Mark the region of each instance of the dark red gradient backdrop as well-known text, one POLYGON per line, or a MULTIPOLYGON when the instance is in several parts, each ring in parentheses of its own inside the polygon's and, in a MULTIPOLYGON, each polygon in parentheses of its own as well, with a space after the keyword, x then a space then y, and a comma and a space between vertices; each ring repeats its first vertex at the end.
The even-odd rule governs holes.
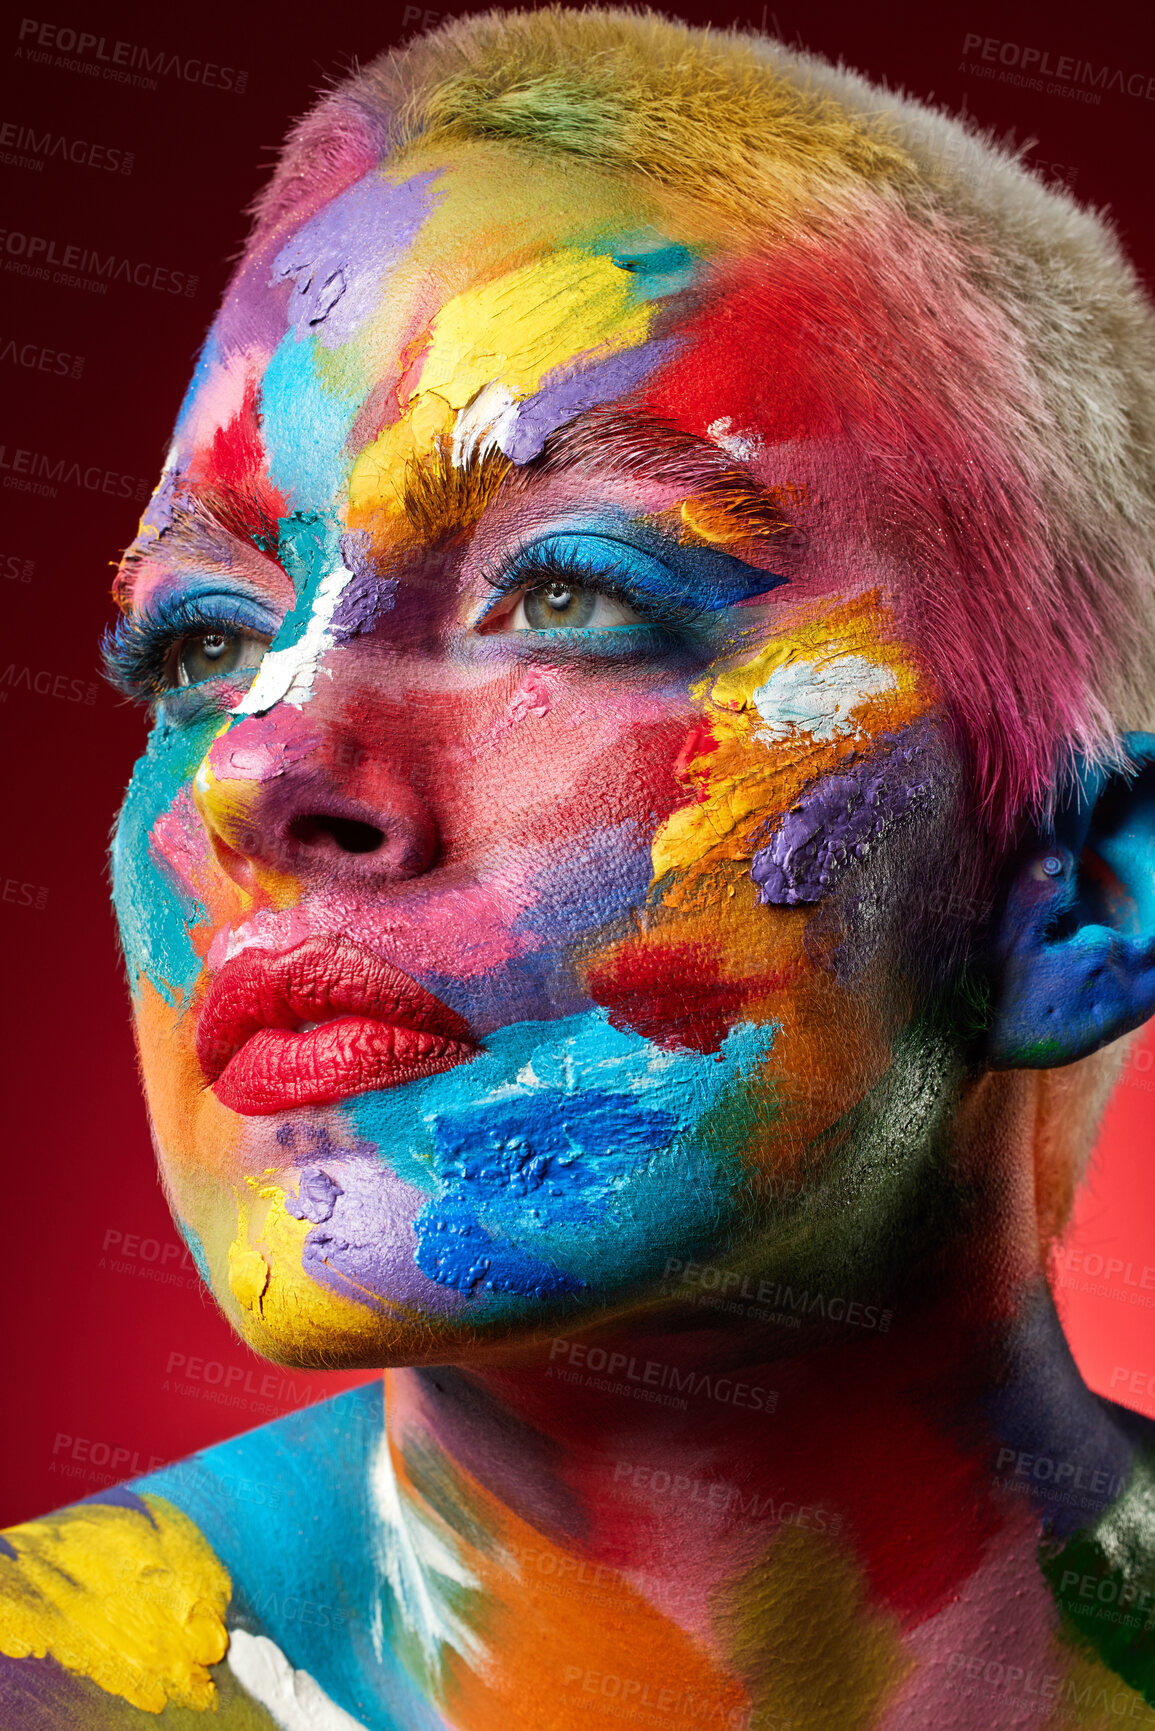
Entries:
MULTIPOLYGON (((107 895, 105 845, 114 810, 143 735, 143 719, 98 683, 96 643, 108 615, 109 567, 134 531, 139 503, 155 478, 190 368, 246 227, 242 215, 286 126, 323 82, 410 33, 456 13, 352 0, 332 11, 219 1, 173 9, 103 0, 25 0, 0 23, 2 217, 0 355, 0 717, 4 763, 0 938, 4 961, 3 1260, 7 1419, 1 1522, 25 1518, 362 1378, 283 1374, 239 1346, 201 1289, 177 1241, 154 1175, 107 895), (87 252, 129 260, 135 282, 110 282, 106 292, 26 273, 30 253, 93 273, 87 252)), ((696 24, 762 26, 1033 144, 1032 158, 1090 203, 1109 206, 1140 268, 1153 265, 1149 215, 1155 44, 1145 11, 955 0, 892 0, 887 7, 779 0, 777 14, 736 0, 671 6, 696 24), (1025 49, 1044 76, 1039 90, 1021 82, 1025 49), (1102 84, 1071 88, 1084 63, 1102 84)), ((1127 1066, 1059 1277, 1070 1338, 1092 1384, 1155 1414, 1155 1137, 1151 1123, 1155 1047, 1145 1044, 1127 1066)))

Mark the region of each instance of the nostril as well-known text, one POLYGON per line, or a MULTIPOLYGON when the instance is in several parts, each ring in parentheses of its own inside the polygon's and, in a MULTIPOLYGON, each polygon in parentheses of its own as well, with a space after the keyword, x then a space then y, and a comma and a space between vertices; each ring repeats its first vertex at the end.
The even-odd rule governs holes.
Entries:
POLYGON ((366 854, 378 850, 385 837, 385 832, 374 825, 356 820, 322 814, 312 814, 293 819, 287 829, 291 839, 308 847, 323 848, 335 846, 341 852, 353 854, 366 854))

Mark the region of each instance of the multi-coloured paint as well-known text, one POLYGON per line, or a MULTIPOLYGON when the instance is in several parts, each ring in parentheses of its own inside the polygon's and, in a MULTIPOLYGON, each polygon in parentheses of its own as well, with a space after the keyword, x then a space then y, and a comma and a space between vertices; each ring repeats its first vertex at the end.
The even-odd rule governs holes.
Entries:
MULTIPOLYGON (((205 1279, 244 1338, 282 1363, 391 1367, 375 1385, 19 1530, 0 1544, 0 1643, 24 1723, 104 1726, 207 1711, 245 1727, 568 1731, 598 1712, 657 1725, 900 1731, 1142 1719, 1155 1687, 1147 1626, 1091 1627, 1084 1582, 1130 1605, 1152 1572, 1145 1436, 1092 1401, 1071 1367, 1043 1290, 1044 1245, 1068 1195, 1063 1086, 983 1068, 975 933, 941 918, 943 880, 986 885, 1076 748, 1112 773, 1096 623, 1114 607, 1086 560, 1061 563, 1045 499, 1069 474, 1038 459, 1043 385, 1020 320, 960 257, 921 144, 864 112, 852 81, 780 61, 639 16, 542 14, 454 26, 485 72, 373 69, 297 134, 196 369, 159 486, 119 576, 113 676, 154 711, 113 842, 114 883, 148 1102, 167 1191, 205 1279), (1080 1514, 1053 1488, 1010 1499, 991 1464, 1009 1452, 1107 1471, 1112 1495, 1080 1514), (1004 1680, 1051 1677, 1045 1712, 1004 1680)), ((1028 864, 1032 957, 1076 906, 1068 842, 1057 875, 1028 864)), ((1104 856, 1133 877, 1146 855, 1132 830, 1104 856)))

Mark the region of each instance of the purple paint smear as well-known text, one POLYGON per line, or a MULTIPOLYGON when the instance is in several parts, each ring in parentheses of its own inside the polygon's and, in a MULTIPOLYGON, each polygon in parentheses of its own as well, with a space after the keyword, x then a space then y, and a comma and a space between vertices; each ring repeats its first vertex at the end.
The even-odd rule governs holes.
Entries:
POLYGON ((382 280, 408 249, 433 206, 429 188, 441 171, 431 170, 396 186, 373 171, 323 208, 279 251, 272 264, 270 287, 289 280, 294 284, 286 321, 300 339, 315 335, 328 348, 335 348, 353 338, 379 302, 382 280))
POLYGON ((354 574, 342 593, 329 626, 329 632, 336 642, 343 643, 372 629, 380 617, 393 608, 398 587, 398 579, 378 577, 373 565, 371 555, 371 539, 367 532, 359 530, 343 533, 340 543, 342 560, 347 570, 354 574))
POLYGON ((459 1293, 435 1284, 422 1274, 414 1259, 417 1243, 412 1222, 429 1198, 396 1176, 377 1155, 351 1156, 343 1152, 304 1167, 300 1172, 298 1196, 286 1198, 285 1209, 292 1217, 313 1223, 302 1250, 302 1268, 313 1280, 344 1297, 357 1296, 358 1291, 394 1303, 447 1313, 460 1309, 466 1301, 459 1293))
POLYGON ((638 385, 683 346, 680 338, 669 338, 644 344, 593 364, 570 363, 547 375, 535 396, 522 406, 512 429, 500 447, 513 463, 523 464, 538 456, 548 435, 586 409, 617 398, 638 385))
POLYGON ((149 531, 159 537, 171 526, 173 513, 178 503, 186 503, 184 499, 178 500, 176 492, 178 477, 175 471, 167 471, 151 496, 141 519, 139 536, 149 531))
POLYGON ((921 729, 913 728, 890 742, 890 748, 860 761, 856 771, 824 777, 787 812, 770 842, 754 855, 750 872, 764 903, 790 906, 818 902, 833 891, 843 873, 856 860, 862 859, 895 823, 927 800, 933 788, 931 764, 918 762, 928 742, 921 729))

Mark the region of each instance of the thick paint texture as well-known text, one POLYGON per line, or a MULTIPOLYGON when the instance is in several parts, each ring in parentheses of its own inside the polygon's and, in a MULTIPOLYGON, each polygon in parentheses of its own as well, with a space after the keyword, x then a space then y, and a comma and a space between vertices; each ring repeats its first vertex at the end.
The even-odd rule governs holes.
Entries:
MULTIPOLYGON (((799 920, 760 910, 775 899, 794 909, 830 894, 913 809, 948 797, 950 754, 933 730, 934 689, 901 639, 864 547, 859 600, 799 598, 779 555, 789 509, 806 507, 808 481, 778 467, 746 409, 729 420, 712 412, 687 440, 636 418, 637 392, 685 367, 734 270, 690 213, 588 174, 580 206, 545 173, 514 184, 497 156, 478 149, 410 172, 373 170, 281 244, 266 276, 241 273, 253 318, 220 322, 179 424, 161 510, 130 563, 137 613, 166 598, 205 517, 264 563, 221 568, 222 590, 277 614, 259 667, 166 690, 149 753, 130 790, 115 850, 116 880, 155 1120, 179 1206, 239 1327, 279 1356, 400 1353, 407 1333, 535 1325, 599 1294, 640 1292, 672 1251, 698 1252, 731 1229, 751 1172, 773 1162, 773 1124, 813 1060, 810 1001, 829 1006, 843 987, 799 920), (474 1029, 481 1045, 468 1062, 400 1087, 350 1083, 348 1101, 278 1110, 272 1082, 235 1111, 213 1098, 189 1049, 208 986, 243 951, 276 956, 328 930, 403 969, 474 1029), (793 808, 824 788, 847 813, 843 839, 805 868, 793 808), (559 573, 581 600, 583 624, 525 627, 520 610, 559 573), (605 415, 606 439, 564 444, 590 415, 605 415), (723 425, 753 428, 726 446, 710 435, 723 425), (255 533, 252 500, 277 523, 255 533), (316 1186, 334 1186, 322 1219, 316 1186)), ((830 1085, 829 1124, 885 1071, 887 1008, 830 1085)))
POLYGON ((1097 662, 1116 618, 1110 586, 1061 546, 1049 513, 1072 468, 1038 459, 1038 429, 1052 425, 1023 325, 950 227, 944 186, 843 80, 841 102, 764 51, 637 16, 545 13, 473 19, 365 74, 300 126, 196 369, 161 481, 122 568, 112 672, 152 713, 113 843, 114 886, 151 1118, 167 1193, 219 1304, 249 1343, 285 1364, 388 1367, 377 1383, 12 1534, 0 1557, 8 1699, 101 1731, 133 1714, 299 1731, 564 1731, 605 1719, 740 1731, 881 1731, 1155 1722, 1148 1629, 1122 1610, 1153 1597, 1149 1437, 1081 1387, 1047 1299, 1043 1267, 1093 1105, 1012 1066, 1072 1059, 1133 1025, 1149 991, 1151 801, 1141 774, 1124 788, 1097 662), (1076 746, 1094 763, 1095 819, 1062 797, 1035 859, 1025 825, 1076 746), (1027 848, 990 966, 984 931, 1017 842, 1027 848))
POLYGON ((126 1496, 123 1501, 84 1503, 52 1519, 9 1530, 0 1564, 4 1599, 0 1617, 0 1649, 11 1658, 47 1657, 148 1712, 161 1713, 168 1703, 195 1708, 212 1707, 216 1692, 208 1669, 222 1659, 227 1648, 224 1615, 229 1593, 228 1576, 194 1524, 163 1498, 126 1496))

